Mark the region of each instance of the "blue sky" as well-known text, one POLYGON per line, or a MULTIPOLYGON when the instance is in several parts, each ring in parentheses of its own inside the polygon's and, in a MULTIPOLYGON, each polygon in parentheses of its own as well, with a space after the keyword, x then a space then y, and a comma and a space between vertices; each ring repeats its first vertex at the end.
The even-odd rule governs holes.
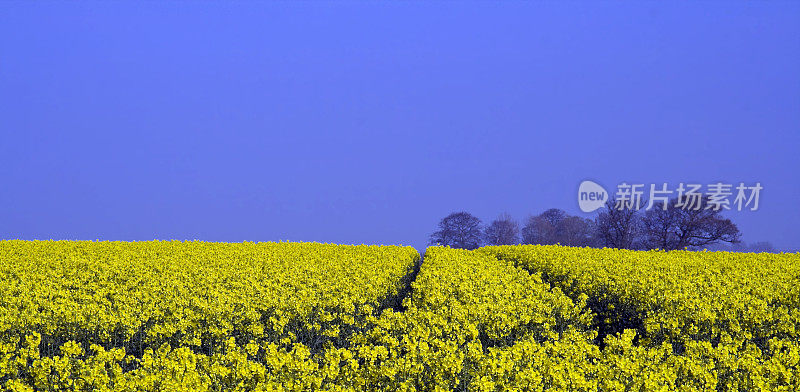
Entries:
POLYGON ((505 211, 520 219, 554 206, 578 215, 577 186, 583 179, 592 179, 611 189, 621 182, 762 183, 760 210, 728 213, 749 241, 769 240, 782 249, 800 249, 800 157, 800 2, 343 2, 1 2, 0 10, 0 238, 139 240, 162 239, 198 239, 214 241, 302 240, 346 243, 399 243, 422 247, 440 219, 453 210, 466 210, 487 221, 505 211))

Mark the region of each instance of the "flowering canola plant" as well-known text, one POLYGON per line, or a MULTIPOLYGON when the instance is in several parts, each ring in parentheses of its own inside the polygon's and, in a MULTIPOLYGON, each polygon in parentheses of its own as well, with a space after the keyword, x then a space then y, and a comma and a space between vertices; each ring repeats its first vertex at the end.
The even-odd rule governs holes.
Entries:
POLYGON ((311 390, 347 371, 348 355, 345 348, 350 337, 362 328, 367 317, 390 305, 421 256, 414 248, 394 246, 354 246, 307 243, 220 243, 168 241, 138 242, 34 241, 1 241, 0 246, 0 386, 7 390, 311 390))
MULTIPOLYGON (((434 247, 427 249, 420 273, 412 285, 412 294, 404 300, 405 312, 396 312, 388 309, 373 320, 376 325, 357 337, 354 348, 366 360, 361 375, 376 390, 417 391, 480 390, 490 389, 511 390, 516 389, 503 371, 510 371, 512 363, 496 361, 494 352, 506 350, 522 340, 538 346, 554 344, 564 338, 589 343, 595 334, 589 330, 591 315, 585 311, 582 300, 573 301, 557 289, 553 289, 538 277, 497 258, 471 251, 434 247), (496 384, 489 379, 497 375, 496 384)), ((546 386, 547 379, 541 376, 535 383, 546 386)))
POLYGON ((800 391, 800 254, 738 254, 719 252, 632 251, 531 245, 486 247, 471 251, 437 247, 427 248, 423 263, 414 248, 393 246, 353 246, 307 243, 274 243, 138 242, 0 241, 0 389, 14 391, 681 391, 800 391))
POLYGON ((668 390, 715 390, 738 391, 763 390, 800 391, 800 254, 786 254, 671 251, 641 251, 526 245, 481 248, 478 252, 494 256, 542 277, 571 298, 584 298, 593 315, 592 329, 598 333, 595 343, 605 348, 595 362, 611 366, 600 371, 610 375, 611 385, 601 385, 601 390, 625 390, 636 389, 655 390, 659 385, 668 390))

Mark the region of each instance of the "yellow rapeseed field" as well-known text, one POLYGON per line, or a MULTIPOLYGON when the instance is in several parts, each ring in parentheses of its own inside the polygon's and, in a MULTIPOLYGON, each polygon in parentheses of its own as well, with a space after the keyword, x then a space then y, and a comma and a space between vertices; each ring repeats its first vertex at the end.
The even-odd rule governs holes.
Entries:
POLYGON ((10 391, 45 391, 454 391, 800 391, 800 254, 738 254, 719 252, 651 252, 545 246, 500 246, 471 251, 428 247, 420 271, 414 272, 420 257, 414 248, 394 246, 355 246, 308 243, 104 242, 36 241, 1 241, 0 246, 0 387, 10 391))
POLYGON ((346 372, 350 353, 342 350, 351 335, 362 328, 367 316, 376 314, 388 299, 398 294, 403 280, 413 269, 420 256, 412 247, 382 246, 351 246, 305 243, 246 243, 168 242, 2 241, 0 245, 0 383, 9 390, 230 390, 279 389, 306 390, 319 387, 322 380, 337 379, 336 373, 346 372))
POLYGON ((800 254, 786 254, 671 251, 639 251, 527 245, 486 247, 477 251, 508 261, 544 279, 571 298, 587 298, 587 306, 593 315, 592 329, 599 334, 596 343, 605 347, 600 357, 592 358, 588 371, 599 371, 601 390, 651 390, 800 391, 800 254))

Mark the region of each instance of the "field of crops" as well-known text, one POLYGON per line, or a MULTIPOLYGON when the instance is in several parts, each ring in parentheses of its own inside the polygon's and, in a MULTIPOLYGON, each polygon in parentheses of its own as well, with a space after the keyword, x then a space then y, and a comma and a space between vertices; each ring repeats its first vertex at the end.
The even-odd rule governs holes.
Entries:
POLYGON ((430 247, 417 274, 419 254, 411 247, 334 245, 307 243, 104 242, 0 241, 0 385, 4 390, 191 391, 267 390, 391 391, 510 391, 701 391, 800 390, 800 254, 742 254, 707 252, 649 252, 545 246, 484 247, 474 251, 430 247))
POLYGON ((323 380, 348 379, 352 354, 345 349, 354 333, 361 330, 367 319, 391 304, 420 257, 412 247, 378 246, 350 246, 297 243, 254 243, 232 244, 193 242, 42 242, 4 241, 0 243, 0 380, 6 389, 17 390, 228 390, 279 389, 306 390, 319 387, 323 380))
POLYGON ((507 261, 538 276, 574 300, 586 300, 586 309, 594 315, 591 328, 597 335, 593 343, 603 348, 600 357, 587 361, 587 374, 597 370, 620 382, 614 390, 656 390, 710 390, 739 391, 770 390, 800 391, 800 254, 768 254, 672 251, 636 251, 529 245, 486 247, 478 251, 507 261))

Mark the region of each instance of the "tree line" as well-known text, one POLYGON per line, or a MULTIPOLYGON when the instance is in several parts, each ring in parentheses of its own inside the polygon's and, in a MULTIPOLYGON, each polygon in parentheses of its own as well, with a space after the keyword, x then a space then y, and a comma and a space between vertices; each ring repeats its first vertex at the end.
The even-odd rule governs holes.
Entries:
POLYGON ((735 223, 721 215, 721 210, 712 208, 707 199, 688 200, 681 198, 675 198, 666 203, 648 208, 619 208, 616 201, 610 199, 593 219, 570 215, 561 209, 549 209, 537 215, 529 216, 522 226, 509 214, 504 213, 485 226, 479 218, 465 211, 455 212, 439 221, 438 230, 430 236, 430 244, 448 246, 455 248, 474 249, 484 245, 549 244, 586 247, 602 247, 643 250, 652 249, 673 250, 680 249, 699 250, 703 249, 737 251, 773 252, 774 248, 767 242, 760 242, 749 245, 742 243, 741 234, 735 223))

